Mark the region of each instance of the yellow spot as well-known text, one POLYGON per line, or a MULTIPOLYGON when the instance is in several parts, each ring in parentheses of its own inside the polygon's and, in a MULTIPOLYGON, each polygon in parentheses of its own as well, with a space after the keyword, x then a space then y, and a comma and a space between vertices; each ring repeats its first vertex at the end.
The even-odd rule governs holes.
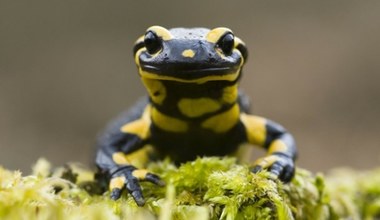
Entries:
POLYGON ((149 127, 150 129, 150 106, 147 106, 144 111, 143 114, 140 119, 135 120, 126 124, 120 128, 121 132, 126 133, 128 133, 136 135, 143 140, 147 138, 150 134, 149 127))
POLYGON ((153 26, 149 28, 148 27, 147 31, 152 31, 154 32, 165 41, 169 40, 173 38, 172 34, 165 28, 160 26, 153 26))
POLYGON ((124 187, 125 181, 126 180, 124 176, 119 176, 121 177, 116 177, 111 179, 109 186, 109 187, 111 191, 116 188, 118 189, 122 189, 124 187))
POLYGON ((222 133, 227 131, 237 124, 239 120, 239 111, 240 113, 239 107, 236 103, 232 108, 226 111, 215 116, 211 117, 203 122, 201 124, 203 128, 209 129, 217 133, 222 133))
POLYGON ((151 112, 152 118, 152 120, 155 125, 164 130, 172 132, 185 132, 188 130, 188 126, 187 123, 179 119, 172 117, 166 115, 160 112, 155 108, 152 108, 152 114, 151 112))
POLYGON ((219 42, 217 41, 221 38, 220 37, 224 35, 225 33, 229 32, 233 33, 232 32, 230 29, 222 27, 217 27, 219 28, 212 29, 206 36, 206 40, 209 42, 214 43, 219 42))
POLYGON ((266 126, 266 121, 264 118, 256 116, 244 114, 241 114, 240 119, 242 122, 245 128, 248 140, 249 143, 262 146, 264 145, 266 137, 266 129, 265 124, 266 126))
POLYGON ((140 180, 144 180, 145 179, 148 172, 146 169, 136 169, 138 170, 134 170, 132 173, 132 175, 140 180))
POLYGON ((144 71, 140 68, 139 67, 139 72, 141 77, 152 79, 162 80, 166 80, 179 82, 188 83, 194 83, 201 84, 205 83, 209 81, 234 81, 238 78, 240 71, 240 69, 235 72, 227 73, 229 74, 206 76, 201 78, 195 79, 188 79, 190 80, 178 78, 170 76, 165 76, 165 75, 144 71))
POLYGON ((288 148, 287 147, 285 143, 281 140, 278 139, 274 141, 270 144, 268 151, 268 154, 272 154, 278 152, 286 152, 288 148))
POLYGON ((230 104, 236 101, 238 97, 238 85, 236 84, 231 86, 226 87, 223 89, 223 93, 222 98, 221 97, 222 102, 230 104))
POLYGON ((187 116, 192 118, 201 116, 207 113, 215 112, 221 108, 221 104, 218 102, 212 99, 208 98, 200 98, 196 99, 182 98, 178 103, 178 107, 181 113, 187 116))
POLYGON ((195 53, 193 50, 189 49, 185 50, 182 52, 182 56, 185 57, 191 58, 194 57, 195 53))
POLYGON ((162 104, 166 96, 166 89, 162 82, 161 82, 158 80, 142 77, 143 84, 144 84, 153 102, 157 104, 162 104))
POLYGON ((140 149, 128 154, 126 154, 122 152, 117 152, 112 155, 112 158, 115 163, 119 165, 132 165, 136 167, 141 168, 145 166, 149 161, 149 155, 154 151, 152 146, 148 145, 140 149))

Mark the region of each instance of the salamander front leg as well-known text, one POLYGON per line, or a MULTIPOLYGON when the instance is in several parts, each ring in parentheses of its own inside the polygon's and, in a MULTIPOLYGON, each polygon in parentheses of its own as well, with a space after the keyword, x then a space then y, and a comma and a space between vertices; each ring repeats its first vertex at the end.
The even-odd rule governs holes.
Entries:
POLYGON ((135 201, 137 205, 142 206, 146 203, 145 202, 142 192, 141 187, 139 181, 148 181, 155 184, 160 186, 164 186, 166 184, 156 175, 151 173, 144 169, 137 169, 136 167, 129 165, 124 166, 118 167, 110 171, 111 175, 111 179, 109 185, 111 193, 111 199, 116 200, 120 198, 123 189, 127 189, 129 193, 135 201))
POLYGON ((149 156, 152 149, 146 144, 149 142, 150 132, 150 120, 147 107, 141 117, 133 121, 129 122, 112 132, 105 133, 99 141, 100 149, 98 150, 96 162, 102 175, 107 177, 102 179, 110 180, 109 181, 108 185, 111 192, 111 199, 115 200, 119 199, 123 190, 126 189, 139 206, 143 206, 145 203, 139 181, 147 181, 160 186, 164 186, 164 182, 156 175, 149 172, 143 168, 149 160, 149 156))
POLYGON ((295 160, 297 155, 297 151, 294 139, 291 134, 286 131, 281 125, 267 119, 255 116, 243 114, 241 120, 245 127, 247 138, 249 143, 261 146, 267 149, 267 156, 259 159, 254 163, 251 170, 255 173, 265 169, 271 172, 274 176, 279 178, 282 181, 286 183, 291 181, 295 173, 295 160))

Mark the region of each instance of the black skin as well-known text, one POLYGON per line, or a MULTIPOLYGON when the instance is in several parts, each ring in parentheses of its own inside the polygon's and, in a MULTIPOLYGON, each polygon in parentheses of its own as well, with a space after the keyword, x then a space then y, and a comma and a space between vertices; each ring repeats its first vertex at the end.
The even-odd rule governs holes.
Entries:
MULTIPOLYGON (((236 86, 241 76, 241 69, 247 58, 247 50, 244 44, 234 37, 233 33, 228 30, 222 33, 217 41, 213 43, 213 38, 206 38, 210 30, 203 28, 188 29, 178 28, 168 30, 154 27, 147 30, 146 35, 135 43, 134 51, 141 78, 149 77, 160 82, 166 93, 162 101, 157 101, 163 90, 152 91, 150 84, 145 84, 148 90, 149 96, 140 100, 132 109, 124 113, 110 123, 98 140, 98 151, 96 161, 99 171, 97 177, 105 187, 111 181, 121 177, 124 181, 121 187, 115 187, 111 185, 111 198, 115 200, 120 198, 122 192, 125 188, 140 207, 145 203, 139 181, 147 181, 160 186, 165 184, 157 175, 147 172, 142 175, 136 174, 139 169, 130 164, 120 164, 112 158, 115 153, 121 152, 127 155, 141 149, 148 144, 154 146, 154 152, 147 153, 151 160, 159 160, 168 156, 177 164, 193 160, 199 156, 223 156, 233 154, 241 144, 248 142, 250 131, 246 121, 239 119, 225 131, 219 133, 201 126, 206 120, 229 111, 237 105, 239 114, 248 114, 250 105, 248 97, 240 92, 232 102, 220 101, 220 106, 218 110, 208 112, 196 117, 191 117, 183 112, 177 105, 182 99, 195 99, 205 98, 218 101, 223 100, 226 88, 236 86), (156 123, 150 111, 147 118, 149 122, 146 128, 149 132, 149 136, 142 138, 135 132, 122 132, 121 127, 140 120, 144 117, 143 113, 147 106, 167 116, 180 120, 187 124, 187 132, 178 132, 166 130, 156 123), (182 52, 190 48, 194 52, 193 57, 184 56, 182 52), (236 73, 236 78, 231 80, 222 77, 236 73), (210 78, 199 83, 205 76, 210 78), (223 80, 216 80, 211 77, 219 77, 223 80)), ((294 162, 297 154, 295 142, 291 134, 278 124, 269 120, 265 120, 265 141, 261 145, 270 152, 266 160, 254 165, 251 170, 255 173, 266 169, 285 183, 290 182, 295 172, 294 162), (274 147, 274 141, 280 141, 285 147, 274 147)))

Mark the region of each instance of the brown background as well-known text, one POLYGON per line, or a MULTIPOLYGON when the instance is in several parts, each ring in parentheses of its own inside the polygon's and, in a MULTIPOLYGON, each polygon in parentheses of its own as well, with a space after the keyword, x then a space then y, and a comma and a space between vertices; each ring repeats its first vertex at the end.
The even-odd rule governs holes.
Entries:
POLYGON ((277 1, 106 1, 64 0, 28 1, 0 0, 0 164, 8 168, 30 171, 30 165, 43 155, 57 165, 70 161, 92 162, 94 153, 94 137, 107 121, 146 92, 139 81, 131 52, 132 44, 149 26, 157 24, 167 27, 183 26, 187 27, 200 26, 210 27, 225 26, 230 28, 247 43, 250 51, 250 56, 241 85, 252 98, 255 113, 270 118, 283 124, 296 136, 300 153, 299 166, 317 171, 345 165, 360 169, 378 166, 380 159, 379 133, 380 129, 380 1, 277 1))

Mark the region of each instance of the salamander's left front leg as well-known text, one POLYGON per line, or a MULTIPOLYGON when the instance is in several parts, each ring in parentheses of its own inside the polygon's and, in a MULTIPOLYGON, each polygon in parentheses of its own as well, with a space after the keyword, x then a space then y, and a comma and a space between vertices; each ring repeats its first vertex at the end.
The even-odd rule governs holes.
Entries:
POLYGON ((282 181, 286 183, 290 181, 294 175, 295 171, 295 166, 294 162, 297 155, 297 150, 295 142, 291 134, 286 131, 282 126, 272 121, 260 117, 242 114, 241 120, 245 127, 247 138, 249 143, 261 146, 267 149, 267 156, 259 159, 253 164, 252 172, 257 172, 266 169, 268 170, 282 181))

